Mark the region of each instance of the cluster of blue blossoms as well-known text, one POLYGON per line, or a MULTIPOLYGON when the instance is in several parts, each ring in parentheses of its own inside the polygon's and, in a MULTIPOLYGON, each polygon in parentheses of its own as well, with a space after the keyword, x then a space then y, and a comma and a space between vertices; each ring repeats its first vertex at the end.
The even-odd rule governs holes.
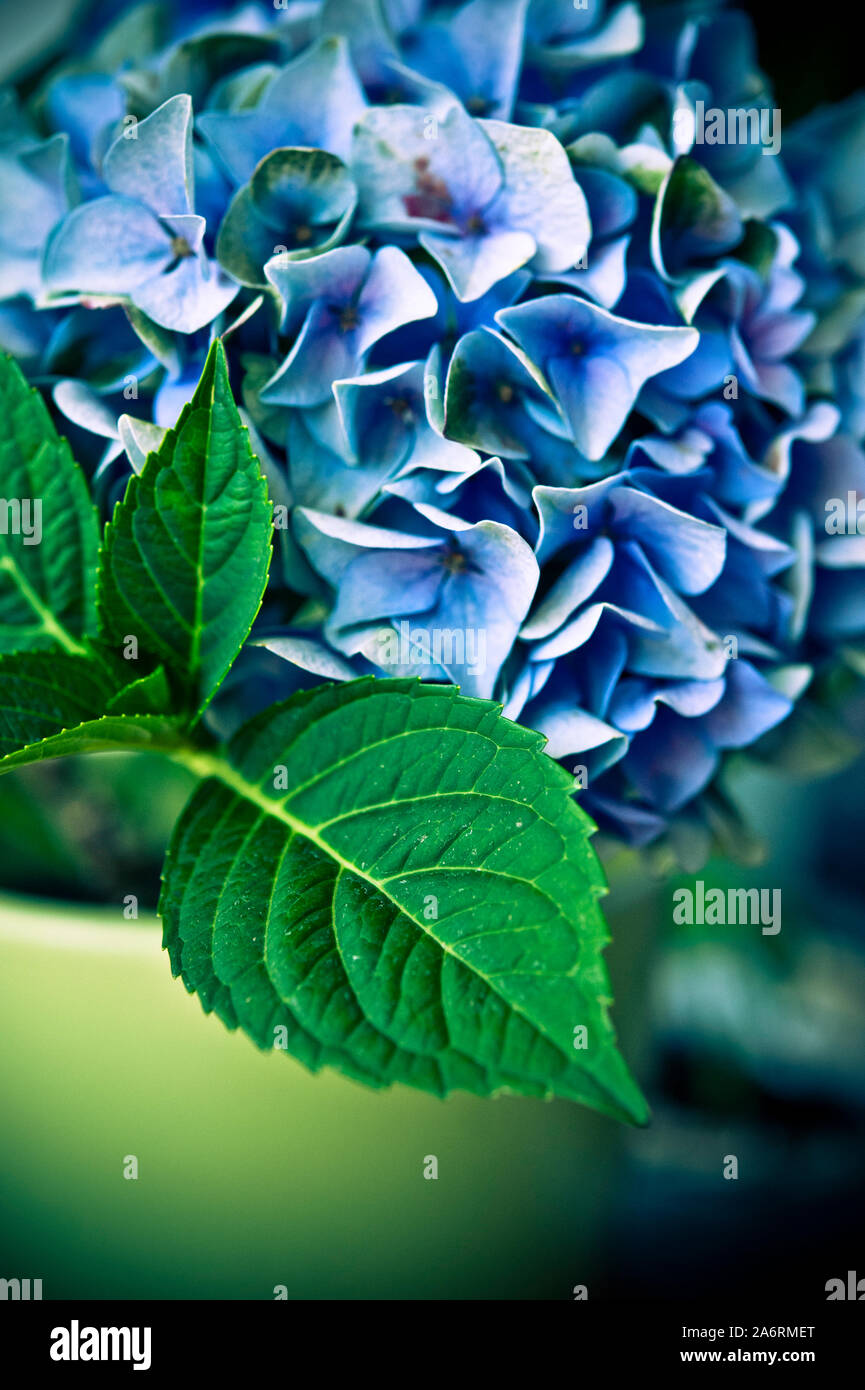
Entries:
POLYGON ((855 513, 865 489, 865 98, 823 111, 783 133, 745 15, 713 2, 646 6, 590 0, 278 0, 225 10, 191 0, 168 11, 149 3, 80 28, 28 83, 3 95, 0 225, 0 342, 48 395, 107 509, 191 395, 213 335, 224 336, 235 390, 276 502, 278 557, 253 643, 239 661, 221 716, 247 712, 296 686, 373 672, 455 682, 547 736, 549 753, 573 769, 583 804, 602 826, 633 845, 655 841, 679 816, 705 820, 722 760, 779 725, 827 663, 865 664, 865 541, 855 513), (853 507, 846 526, 826 527, 834 506, 853 507))

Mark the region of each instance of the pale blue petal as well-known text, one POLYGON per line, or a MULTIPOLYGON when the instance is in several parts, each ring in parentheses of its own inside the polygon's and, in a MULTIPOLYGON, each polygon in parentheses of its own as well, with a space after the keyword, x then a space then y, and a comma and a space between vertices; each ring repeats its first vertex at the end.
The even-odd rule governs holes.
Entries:
POLYGON ((188 213, 194 210, 194 193, 192 147, 192 103, 189 95, 178 95, 170 98, 147 117, 123 132, 108 150, 103 161, 102 172, 104 180, 113 193, 145 202, 159 215, 188 213))
POLYGON ((169 265, 174 258, 170 236, 156 217, 141 203, 123 197, 109 196, 81 205, 68 214, 52 233, 45 250, 43 269, 44 284, 51 290, 127 295, 169 265))

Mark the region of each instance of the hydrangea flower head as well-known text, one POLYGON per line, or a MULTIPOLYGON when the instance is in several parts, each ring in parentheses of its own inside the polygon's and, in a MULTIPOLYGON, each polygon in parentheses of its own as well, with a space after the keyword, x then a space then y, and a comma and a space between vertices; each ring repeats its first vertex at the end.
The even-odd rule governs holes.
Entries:
POLYGON ((190 396, 213 336, 220 334, 277 510, 278 558, 259 622, 216 719, 240 717, 299 686, 371 673, 453 682, 548 736, 548 752, 573 769, 581 801, 606 830, 643 845, 683 823, 716 828, 727 756, 784 729, 838 663, 865 671, 865 545, 857 510, 865 491, 865 203, 860 172, 865 116, 861 97, 784 130, 743 13, 710 0, 685 6, 562 0, 288 0, 270 8, 187 0, 164 12, 142 4, 114 23, 99 5, 36 82, 3 94, 0 343, 46 391, 91 464, 95 496, 107 509, 190 396), (843 501, 846 524, 829 524, 843 501))

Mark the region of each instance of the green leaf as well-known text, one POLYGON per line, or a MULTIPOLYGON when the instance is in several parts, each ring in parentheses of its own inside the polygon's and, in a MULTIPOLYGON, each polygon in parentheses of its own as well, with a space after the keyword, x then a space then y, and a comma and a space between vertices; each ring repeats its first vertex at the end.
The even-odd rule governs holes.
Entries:
POLYGON ((133 476, 106 532, 99 579, 99 606, 103 639, 119 648, 132 635, 151 665, 163 664, 184 707, 198 718, 221 683, 251 629, 265 589, 271 552, 271 511, 266 484, 231 395, 224 349, 218 339, 211 348, 197 390, 157 452, 149 456, 140 475, 133 476))
POLYGON ((82 650, 79 638, 95 629, 94 589, 98 547, 98 524, 84 475, 72 457, 67 441, 57 434, 41 395, 30 387, 12 358, 0 355, 0 415, 4 424, 0 441, 0 653, 59 646, 70 652, 82 650))
POLYGON ((646 1105, 617 1050, 608 1014, 609 986, 601 952, 609 937, 597 903, 605 884, 588 837, 594 827, 568 794, 572 779, 542 751, 542 737, 504 720, 496 704, 462 697, 455 689, 400 680, 361 680, 300 693, 254 719, 230 741, 227 759, 204 753, 194 765, 205 778, 178 823, 166 862, 161 907, 172 969, 229 1027, 240 1025, 261 1048, 285 1047, 313 1070, 326 1063, 380 1086, 399 1081, 442 1095, 458 1088, 484 1095, 503 1090, 576 1099, 618 1118, 643 1123, 646 1105))
POLYGON ((159 666, 152 672, 125 685, 111 697, 106 708, 106 713, 131 714, 159 714, 171 712, 171 692, 164 667, 159 666))
POLYGON ((58 756, 115 749, 171 749, 180 742, 180 720, 148 715, 104 717, 115 688, 106 669, 92 658, 66 652, 22 652, 0 658, 0 771, 58 756))

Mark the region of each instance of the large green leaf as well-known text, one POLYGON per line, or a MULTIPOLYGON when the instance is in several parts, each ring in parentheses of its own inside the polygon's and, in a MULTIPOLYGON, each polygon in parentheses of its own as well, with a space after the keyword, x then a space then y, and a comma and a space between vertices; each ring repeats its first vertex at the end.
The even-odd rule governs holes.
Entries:
POLYGON ((84 476, 73 459, 67 442, 57 434, 41 396, 29 386, 13 359, 0 355, 0 632, 0 652, 60 646, 68 651, 79 650, 81 635, 95 629, 95 580, 98 546, 98 524, 84 476))
POLYGON ((543 738, 503 719, 493 703, 463 698, 455 689, 406 681, 366 679, 300 693, 256 718, 231 740, 227 760, 203 754, 196 766, 206 777, 178 823, 166 863, 161 908, 173 972, 231 1027, 239 1025, 263 1048, 284 1046, 312 1068, 328 1063, 379 1085, 400 1081, 443 1095, 456 1087, 484 1095, 499 1090, 568 1097, 632 1122, 646 1120, 646 1105, 617 1050, 608 1014, 609 986, 601 952, 608 939, 598 902, 605 885, 588 839, 592 825, 569 795, 570 779, 542 750, 543 738))
POLYGON ((249 633, 264 594, 271 551, 271 511, 266 484, 231 395, 224 349, 218 339, 211 349, 197 390, 157 452, 149 456, 140 475, 133 476, 106 532, 99 581, 99 603, 103 637, 120 649, 134 635, 146 665, 164 664, 184 707, 197 716, 205 709, 249 633))
POLYGON ((58 652, 22 652, 0 658, 0 771, 58 756, 125 748, 143 751, 174 748, 180 741, 180 720, 148 714, 146 705, 127 700, 126 708, 137 712, 105 716, 105 712, 117 690, 107 667, 88 656, 58 652))

